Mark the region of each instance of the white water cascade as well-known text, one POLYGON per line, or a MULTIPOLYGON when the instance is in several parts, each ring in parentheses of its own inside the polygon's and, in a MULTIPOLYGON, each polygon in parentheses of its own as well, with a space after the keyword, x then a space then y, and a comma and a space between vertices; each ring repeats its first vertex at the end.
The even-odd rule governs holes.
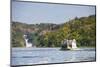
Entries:
POLYGON ((72 49, 73 49, 77 48, 76 41, 74 38, 72 41, 72 49))
POLYGON ((62 41, 62 44, 65 44, 62 46, 66 45, 65 48, 67 45, 67 49, 69 49, 74 50, 75 48, 75 50, 78 49, 77 44, 75 39, 71 40, 64 39, 66 40, 62 41))
POLYGON ((28 40, 27 35, 24 35, 24 36, 26 47, 32 47, 32 43, 30 41, 29 43, 29 38, 28 40))

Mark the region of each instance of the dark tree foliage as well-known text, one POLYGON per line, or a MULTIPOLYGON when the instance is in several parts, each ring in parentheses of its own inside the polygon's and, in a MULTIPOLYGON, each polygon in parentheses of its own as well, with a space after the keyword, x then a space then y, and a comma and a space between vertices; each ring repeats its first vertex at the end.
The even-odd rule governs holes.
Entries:
POLYGON ((65 39, 76 39, 77 43, 78 46, 82 46, 95 47, 96 45, 96 19, 95 15, 90 15, 92 16, 77 18, 79 17, 75 17, 75 19, 69 21, 62 24, 58 24, 60 25, 56 24, 49 23, 33 24, 27 24, 16 22, 12 22, 12 31, 11 29, 12 37, 12 46, 15 47, 21 47, 25 46, 23 36, 26 32, 30 33, 30 35, 32 43, 33 43, 38 47, 61 47, 61 41, 65 39))

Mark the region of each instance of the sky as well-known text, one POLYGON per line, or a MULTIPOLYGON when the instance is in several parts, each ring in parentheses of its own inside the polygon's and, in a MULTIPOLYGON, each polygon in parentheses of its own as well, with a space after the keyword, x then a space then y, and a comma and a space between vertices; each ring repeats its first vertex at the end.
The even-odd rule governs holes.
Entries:
POLYGON ((69 4, 71 5, 65 4, 67 5, 63 4, 52 4, 44 3, 28 2, 12 1, 12 21, 16 21, 29 24, 33 24, 46 23, 51 23, 60 24, 70 20, 76 17, 83 17, 95 14, 95 6, 88 6, 84 5, 86 6, 78 5, 73 5, 69 4))

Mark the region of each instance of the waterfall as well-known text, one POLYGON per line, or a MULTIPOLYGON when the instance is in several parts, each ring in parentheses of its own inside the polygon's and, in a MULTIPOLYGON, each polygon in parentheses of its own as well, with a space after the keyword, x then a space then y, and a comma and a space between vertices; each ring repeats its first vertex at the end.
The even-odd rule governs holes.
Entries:
POLYGON ((32 47, 32 41, 29 37, 28 39, 28 35, 24 35, 25 43, 26 47, 32 47))
POLYGON ((71 40, 64 39, 61 43, 62 44, 61 49, 66 50, 64 49, 73 50, 75 49, 76 51, 78 49, 77 44, 75 39, 71 40))
POLYGON ((77 48, 76 41, 74 38, 72 41, 72 47, 73 49, 77 48))

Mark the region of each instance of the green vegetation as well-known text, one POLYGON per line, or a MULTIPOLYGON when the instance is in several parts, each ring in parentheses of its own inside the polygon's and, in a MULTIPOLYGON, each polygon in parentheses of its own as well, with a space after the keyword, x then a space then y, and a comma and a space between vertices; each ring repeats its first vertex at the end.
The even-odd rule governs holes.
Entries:
POLYGON ((48 23, 34 24, 28 24, 16 22, 12 22, 12 31, 11 29, 12 37, 12 46, 15 47, 23 47, 25 46, 23 36, 26 32, 30 33, 30 37, 32 38, 33 44, 34 44, 38 47, 60 47, 61 45, 61 41, 65 39, 76 39, 77 43, 78 46, 83 47, 81 46, 95 47, 96 45, 96 20, 95 15, 90 15, 92 16, 77 18, 77 17, 74 19, 69 21, 62 24, 52 24, 48 23))

